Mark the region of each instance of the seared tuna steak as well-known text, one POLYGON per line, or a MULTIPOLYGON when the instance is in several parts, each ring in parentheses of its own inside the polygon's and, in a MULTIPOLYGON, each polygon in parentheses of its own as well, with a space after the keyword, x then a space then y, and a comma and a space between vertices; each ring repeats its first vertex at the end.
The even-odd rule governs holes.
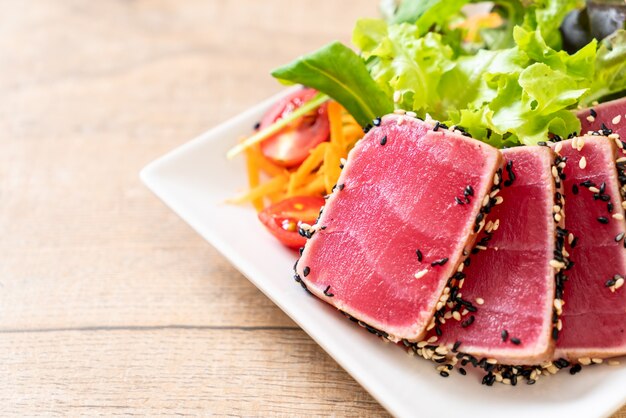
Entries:
POLYGON ((624 246, 625 225, 616 169, 617 150, 614 141, 600 136, 585 136, 560 143, 557 149, 562 156, 567 158, 564 186, 568 196, 567 205, 566 227, 573 235, 571 258, 575 263, 569 271, 565 290, 562 323, 563 328, 558 340, 556 356, 586 363, 588 358, 602 358, 626 354, 626 288, 622 288, 626 274, 626 250, 624 246))
POLYGON ((600 104, 591 108, 579 111, 577 115, 581 122, 581 134, 586 134, 590 131, 597 131, 608 136, 611 132, 619 134, 622 138, 626 139, 626 97, 620 99, 600 104))
POLYGON ((556 287, 561 287, 567 262, 562 252, 567 237, 562 228, 564 202, 559 175, 563 165, 549 147, 529 146, 503 150, 507 170, 503 176, 505 185, 501 192, 504 202, 492 210, 491 217, 476 248, 478 252, 471 256, 471 264, 463 271, 467 276, 462 289, 463 297, 476 305, 477 312, 464 311, 446 314, 439 343, 452 347, 478 358, 490 358, 505 364, 536 364, 553 359, 555 324, 553 313, 556 287), (467 320, 471 317, 475 318, 469 326, 467 320))
POLYGON ((483 205, 489 207, 494 204, 495 197, 486 197, 490 193, 496 194, 501 175, 501 156, 498 150, 478 141, 446 129, 438 123, 424 121, 404 115, 389 115, 375 121, 375 126, 352 150, 338 182, 317 223, 305 232, 310 238, 296 267, 296 278, 312 293, 357 320, 369 330, 393 341, 404 339, 411 341, 420 340, 433 320, 435 310, 441 308, 444 288, 460 263, 472 248, 476 235, 486 223, 483 205))

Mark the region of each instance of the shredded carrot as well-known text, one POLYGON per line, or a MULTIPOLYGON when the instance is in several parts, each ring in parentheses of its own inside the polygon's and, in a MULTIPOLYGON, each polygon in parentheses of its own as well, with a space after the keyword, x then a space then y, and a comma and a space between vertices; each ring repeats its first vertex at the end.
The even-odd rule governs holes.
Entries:
MULTIPOLYGON (((255 152, 258 147, 252 147, 246 150, 247 164, 248 178, 249 188, 253 190, 259 186, 260 182, 260 173, 257 155, 255 152)), ((252 204, 258 212, 263 209, 263 200, 262 195, 256 198, 251 200, 252 204)))
POLYGON ((300 166, 294 169, 288 169, 274 163, 262 154, 259 143, 247 144, 245 150, 247 165, 249 190, 243 194, 229 201, 236 204, 252 203, 257 211, 263 210, 265 204, 272 204, 293 196, 319 196, 331 192, 333 187, 337 182, 341 172, 340 163, 342 158, 346 158, 349 152, 355 144, 363 135, 363 131, 360 126, 348 112, 340 105, 331 100, 328 105, 328 115, 330 127, 330 137, 328 141, 323 142, 310 151, 309 155, 300 166))
POLYGON ((230 200, 230 202, 235 203, 242 203, 253 202, 255 199, 264 197, 270 194, 280 191, 286 187, 288 178, 286 175, 280 175, 275 177, 274 177, 266 182, 259 185, 249 191, 245 194, 237 198, 230 200))

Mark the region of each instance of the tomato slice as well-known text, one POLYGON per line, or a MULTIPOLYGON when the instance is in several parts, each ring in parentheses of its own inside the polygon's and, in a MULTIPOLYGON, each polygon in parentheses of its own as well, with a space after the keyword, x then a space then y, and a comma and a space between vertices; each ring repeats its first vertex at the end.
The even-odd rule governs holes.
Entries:
MULTIPOLYGON (((314 147, 328 139, 330 130, 326 102, 317 109, 291 123, 280 131, 261 142, 261 150, 264 155, 276 164, 288 168, 297 166, 304 161, 314 147)), ((304 88, 289 95, 273 106, 264 116, 258 127, 262 130, 288 115, 315 96, 318 91, 308 88, 304 88)))
POLYGON ((301 223, 305 223, 312 225, 318 217, 320 209, 325 204, 325 200, 321 197, 299 196, 285 199, 265 209, 258 214, 259 219, 267 228, 281 243, 290 248, 297 249, 304 246, 306 239, 299 234, 298 230, 301 223))

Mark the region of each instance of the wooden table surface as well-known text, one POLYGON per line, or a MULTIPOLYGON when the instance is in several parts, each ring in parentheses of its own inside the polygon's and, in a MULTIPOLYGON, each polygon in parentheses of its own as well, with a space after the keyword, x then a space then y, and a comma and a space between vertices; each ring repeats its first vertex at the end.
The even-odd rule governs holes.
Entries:
MULTIPOLYGON (((334 39, 348 41, 355 18, 376 15, 377 0, 298 0, 132 0, 0 1, 0 240, 0 415, 209 415, 300 415, 381 416, 387 413, 297 326, 140 183, 137 172, 148 162, 281 89, 268 74, 270 69, 334 39)), ((626 408, 617 417, 626 417, 626 408)))

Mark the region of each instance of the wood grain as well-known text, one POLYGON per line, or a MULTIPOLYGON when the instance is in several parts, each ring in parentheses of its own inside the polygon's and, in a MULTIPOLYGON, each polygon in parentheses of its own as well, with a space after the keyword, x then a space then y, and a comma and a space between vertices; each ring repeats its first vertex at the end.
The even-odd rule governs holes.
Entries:
POLYGON ((32 2, 0 0, 0 225, 0 415, 208 415, 320 415, 381 416, 387 413, 276 307, 139 183, 138 172, 145 164, 223 120, 248 108, 281 88, 267 75, 270 69, 336 38, 347 42, 356 17, 376 15, 376 0, 352 0, 312 2, 280 0, 153 0, 69 1, 39 0, 32 2))

